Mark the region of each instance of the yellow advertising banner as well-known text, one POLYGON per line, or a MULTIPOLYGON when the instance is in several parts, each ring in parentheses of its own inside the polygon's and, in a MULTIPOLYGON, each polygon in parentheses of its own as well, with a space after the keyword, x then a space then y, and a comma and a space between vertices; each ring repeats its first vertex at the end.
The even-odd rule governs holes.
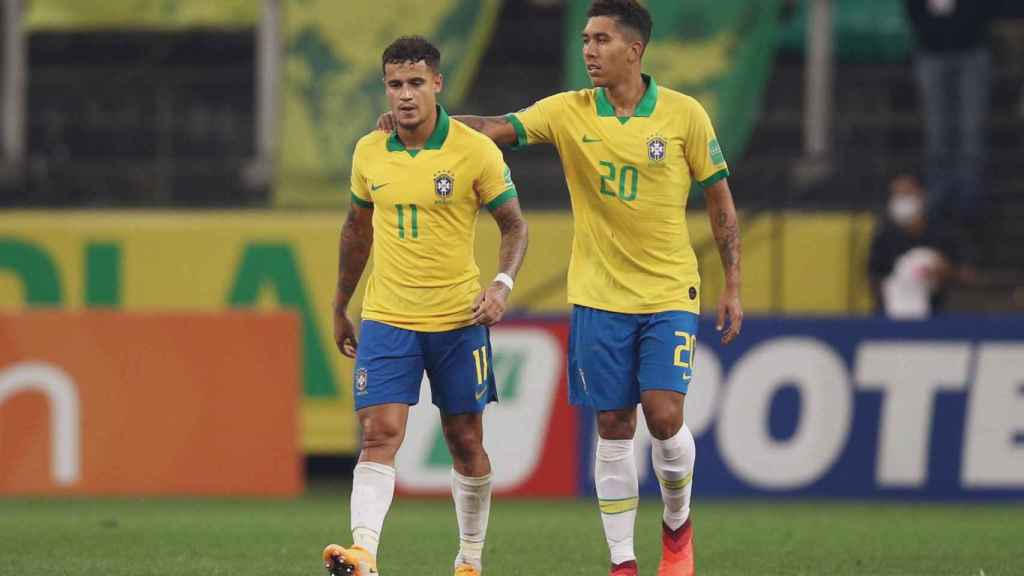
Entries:
POLYGON ((434 42, 442 53, 441 67, 446 83, 439 100, 448 107, 458 106, 490 41, 502 0, 390 0, 386 2, 339 2, 335 0, 288 0, 284 3, 285 31, 285 77, 282 90, 283 114, 279 166, 274 201, 278 207, 346 206, 348 199, 350 161, 355 142, 373 128, 379 114, 386 109, 380 57, 385 47, 398 36, 419 34, 434 42))
MULTIPOLYGON (((301 319, 302 406, 302 446, 307 453, 354 453, 358 448, 351 389, 352 362, 337 352, 333 340, 331 305, 336 285, 339 235, 345 212, 147 211, 63 212, 6 212, 0 215, 0 312, 42 308, 73 310, 99 308, 132 311, 201 311, 254 308, 295 310, 301 319)), ((512 304, 535 313, 565 313, 565 277, 551 272, 563 269, 569 258, 572 220, 564 213, 530 215, 532 243, 546 247, 527 260, 516 286, 524 298, 512 304)), ((491 217, 481 214, 475 250, 484 278, 495 275, 500 235, 491 217)), ((359 316, 362 286, 350 306, 354 317, 359 316)))
POLYGON ((297 311, 301 319, 302 411, 303 447, 306 452, 354 452, 357 446, 349 382, 352 363, 335 351, 331 322, 331 303, 336 282, 338 233, 344 214, 294 215, 230 213, 126 212, 59 214, 36 212, 0 217, 0 310, 49 307, 65 309, 104 308, 132 311, 201 311, 254 308, 263 309, 285 308, 297 311))
POLYGON ((263 0, 33 0, 26 3, 25 25, 29 31, 40 30, 127 29, 163 29, 205 27, 234 28, 255 26, 262 14, 263 0))
MULTIPOLYGON (((352 362, 337 352, 333 340, 331 305, 336 284, 339 233, 345 212, 243 211, 110 211, 106 212, 6 212, 0 215, 0 312, 33 308, 84 309, 104 308, 131 311, 201 311, 256 308, 296 310, 301 320, 302 411, 303 449, 308 453, 352 453, 358 448, 351 390, 352 362)), ((834 214, 820 215, 773 213, 742 221, 744 245, 744 305, 749 314, 851 314, 871 309, 865 270, 868 244, 875 219, 869 214, 834 214)), ((565 274, 572 246, 572 217, 567 212, 527 213, 531 245, 510 304, 512 313, 567 315, 565 274)), ((718 254, 704 212, 694 211, 687 216, 691 237, 701 263, 702 300, 708 313, 713 311, 723 284, 718 254)), ((476 257, 484 279, 495 275, 500 235, 490 216, 481 213, 477 230, 476 257)), ((356 318, 361 307, 361 287, 350 308, 356 318)))

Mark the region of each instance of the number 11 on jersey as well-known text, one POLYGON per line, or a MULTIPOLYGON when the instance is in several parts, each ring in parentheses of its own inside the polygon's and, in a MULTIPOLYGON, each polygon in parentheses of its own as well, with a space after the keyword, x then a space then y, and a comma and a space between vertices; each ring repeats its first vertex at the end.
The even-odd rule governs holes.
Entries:
POLYGON ((418 239, 419 235, 419 229, 418 206, 415 204, 410 204, 407 206, 400 204, 396 204, 397 216, 397 221, 398 235, 399 239, 404 239, 407 237, 406 224, 406 208, 409 212, 410 228, 408 236, 414 239, 418 239))

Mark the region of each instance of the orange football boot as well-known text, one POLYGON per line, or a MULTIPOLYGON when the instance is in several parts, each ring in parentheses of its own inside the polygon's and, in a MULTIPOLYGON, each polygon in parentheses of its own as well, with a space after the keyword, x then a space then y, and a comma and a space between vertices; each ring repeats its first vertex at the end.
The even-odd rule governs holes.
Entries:
POLYGON ((353 546, 347 549, 335 544, 330 544, 323 550, 323 558, 325 567, 331 576, 374 576, 378 574, 375 558, 365 549, 359 546, 353 546))
POLYGON ((656 576, 691 576, 695 575, 693 544, 693 533, 691 520, 688 518, 685 523, 676 530, 671 530, 662 522, 662 555, 656 576))
POLYGON ((454 576, 480 576, 480 572, 470 564, 461 564, 456 567, 454 572, 454 576))

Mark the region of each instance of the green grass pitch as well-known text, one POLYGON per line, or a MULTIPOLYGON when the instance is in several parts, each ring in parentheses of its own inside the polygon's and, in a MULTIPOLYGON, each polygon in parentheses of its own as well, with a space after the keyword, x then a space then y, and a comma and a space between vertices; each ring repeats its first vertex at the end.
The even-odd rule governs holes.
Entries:
MULTIPOLYGON (((165 576, 190 575, 300 576, 323 575, 318 554, 328 542, 347 544, 347 491, 342 488, 317 491, 293 501, 131 499, 127 500, 0 500, 0 575, 165 576)), ((790 575, 927 575, 990 576, 1024 574, 1024 507, 1013 503, 964 506, 959 505, 807 502, 695 501, 694 513, 698 575, 707 576, 790 575)), ((491 576, 515 575, 606 576, 606 550, 595 505, 587 501, 534 501, 495 499, 485 557, 485 573, 491 576)), ((457 541, 454 513, 450 501, 397 499, 386 524, 379 558, 383 576, 449 575, 457 541)), ((659 550, 660 502, 646 501, 639 512, 636 543, 641 576, 654 576, 659 550)))

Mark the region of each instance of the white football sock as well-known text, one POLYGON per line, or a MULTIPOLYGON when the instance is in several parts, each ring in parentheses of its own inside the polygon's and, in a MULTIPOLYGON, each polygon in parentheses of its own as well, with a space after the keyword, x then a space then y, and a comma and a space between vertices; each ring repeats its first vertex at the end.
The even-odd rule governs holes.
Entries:
POLYGON ((382 526, 393 499, 395 484, 395 469, 391 466, 370 462, 361 462, 356 465, 353 475, 353 485, 351 497, 351 527, 353 543, 367 550, 376 558, 382 526))
POLYGON ((695 443, 691 432, 684 422, 680 430, 673 436, 665 440, 652 439, 652 462, 656 476, 658 477, 664 504, 663 518, 668 528, 675 530, 684 524, 689 516, 692 485, 692 476, 695 459, 695 443))
POLYGON ((595 462, 595 482, 603 526, 610 553, 612 563, 616 564, 635 559, 633 544, 634 527, 638 500, 638 476, 633 453, 633 440, 610 440, 598 438, 595 462))
POLYGON ((491 500, 491 476, 473 477, 464 476, 452 469, 452 492, 460 533, 460 549, 455 561, 456 567, 462 564, 468 564, 482 572, 482 558, 488 522, 491 500))

